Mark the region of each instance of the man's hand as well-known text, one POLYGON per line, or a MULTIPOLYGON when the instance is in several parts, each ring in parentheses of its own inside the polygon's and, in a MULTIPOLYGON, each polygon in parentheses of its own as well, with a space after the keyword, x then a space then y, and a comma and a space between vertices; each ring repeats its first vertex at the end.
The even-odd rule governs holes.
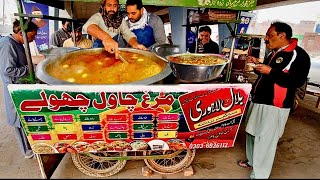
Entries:
POLYGON ((141 50, 148 50, 145 46, 141 44, 138 44, 134 47, 133 48, 141 50))
POLYGON ((132 38, 128 41, 128 44, 133 48, 141 50, 149 50, 143 45, 138 43, 137 39, 138 38, 134 37, 132 38))
POLYGON ((102 42, 106 51, 112 54, 115 54, 115 58, 118 59, 119 57, 118 58, 119 52, 118 47, 118 43, 112 39, 104 39, 102 42))
POLYGON ((269 74, 270 73, 272 68, 270 66, 263 64, 259 64, 253 68, 258 71, 262 74, 269 74))
POLYGON ((251 63, 258 64, 259 63, 258 59, 252 56, 249 56, 246 58, 247 62, 247 63, 251 63))

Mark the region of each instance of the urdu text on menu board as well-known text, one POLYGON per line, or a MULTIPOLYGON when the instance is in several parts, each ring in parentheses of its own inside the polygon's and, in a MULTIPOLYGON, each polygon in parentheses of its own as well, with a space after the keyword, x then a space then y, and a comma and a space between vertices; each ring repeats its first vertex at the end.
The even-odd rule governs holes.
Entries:
POLYGON ((42 84, 23 85, 19 84, 13 84, 8 86, 12 98, 31 146, 36 153, 41 154, 76 152, 122 151, 185 149, 210 148, 224 148, 233 147, 237 134, 248 100, 251 84, 191 84, 150 86, 144 85, 124 85, 114 86, 102 85, 97 86, 91 85, 87 86, 81 85, 57 85, 53 86, 42 84))
MULTIPOLYGON (((143 0, 143 4, 146 5, 168 6, 170 6, 192 7, 213 8, 223 9, 242 10, 252 10, 256 9, 257 0, 143 0)), ((127 0, 119 0, 120 4, 125 4, 127 0)), ((92 0, 95 1, 99 1, 100 3, 100 0, 92 0)))

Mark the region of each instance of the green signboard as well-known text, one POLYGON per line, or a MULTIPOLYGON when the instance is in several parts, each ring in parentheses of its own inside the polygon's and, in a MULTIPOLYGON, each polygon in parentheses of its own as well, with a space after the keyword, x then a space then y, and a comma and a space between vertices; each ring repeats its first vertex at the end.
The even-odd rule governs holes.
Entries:
MULTIPOLYGON (((211 8, 225 9, 242 10, 252 10, 256 9, 257 0, 143 0, 143 4, 146 5, 167 6, 171 6, 190 7, 211 8)), ((85 0, 83 1, 90 2, 100 2, 100 0, 85 0)), ((119 0, 120 4, 125 4, 127 0, 119 0)))
MULTIPOLYGON (((145 5, 150 5, 169 6, 173 6, 194 7, 201 7, 214 8, 224 9, 245 10, 252 10, 256 8, 257 0, 144 0, 143 3, 145 5)), ((120 0, 121 4, 126 2, 126 0, 120 0)))
POLYGON ((181 84, 177 86, 161 85, 154 86, 142 85, 121 85, 117 86, 103 85, 62 85, 30 84, 10 84, 8 88, 20 118, 21 123, 33 151, 38 154, 44 154, 85 152, 120 151, 163 150, 168 150, 208 148, 222 148, 233 147, 240 124, 248 101, 251 84, 244 83, 242 84, 201 84, 181 84))

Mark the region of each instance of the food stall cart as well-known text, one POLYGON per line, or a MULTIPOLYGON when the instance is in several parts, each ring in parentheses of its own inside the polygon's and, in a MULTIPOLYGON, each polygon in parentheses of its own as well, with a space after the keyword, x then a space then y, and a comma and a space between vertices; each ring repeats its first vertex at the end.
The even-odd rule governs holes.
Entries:
MULTIPOLYGON (((76 167, 86 175, 97 177, 106 177, 118 173, 125 165, 127 160, 136 159, 143 159, 147 166, 154 171, 159 173, 168 174, 180 172, 191 164, 195 156, 195 150, 201 148, 233 148, 237 133, 248 101, 251 84, 211 83, 202 79, 198 81, 178 81, 178 83, 164 84, 167 78, 172 78, 171 71, 177 72, 175 64, 167 57, 162 57, 158 54, 129 49, 119 49, 124 53, 128 53, 132 61, 145 63, 148 58, 159 66, 159 72, 144 79, 127 82, 96 83, 108 79, 103 76, 96 75, 95 83, 78 82, 76 78, 61 79, 54 77, 54 72, 49 73, 50 69, 58 70, 57 66, 65 71, 70 68, 72 73, 70 59, 77 58, 87 59, 88 55, 95 56, 103 55, 103 58, 110 58, 100 49, 74 51, 62 54, 57 57, 49 57, 37 66, 37 77, 47 84, 10 85, 8 87, 25 131, 33 150, 36 154, 43 178, 50 178, 54 170, 58 165, 65 153, 71 153, 72 159, 76 167)), ((79 70, 79 66, 74 70, 82 78, 87 78, 89 72, 98 71, 97 69, 89 69, 87 74, 83 68, 88 68, 89 64, 82 64, 79 70)), ((222 1, 221 4, 214 4, 209 6, 239 7, 235 4, 222 1)), ((238 4, 241 8, 254 7, 256 1, 250 1, 249 5, 243 2, 238 4)), ((102 61, 98 57, 98 61, 90 62, 97 65, 105 65, 106 61, 102 61)), ((181 5, 191 6, 190 1, 185 2, 181 1, 181 5)), ((226 60, 225 66, 229 61, 222 57, 210 55, 215 58, 226 60)), ((216 65, 212 65, 212 72, 217 71, 216 65)), ((116 62, 120 67, 125 65, 121 62, 116 62)), ((132 72, 127 77, 135 76, 132 72)), ((214 75, 220 75, 220 71, 214 75)), ((120 78, 126 74, 124 72, 120 78)), ((200 5, 204 7, 209 5, 200 5)), ((105 73, 101 71, 97 73, 105 73)))

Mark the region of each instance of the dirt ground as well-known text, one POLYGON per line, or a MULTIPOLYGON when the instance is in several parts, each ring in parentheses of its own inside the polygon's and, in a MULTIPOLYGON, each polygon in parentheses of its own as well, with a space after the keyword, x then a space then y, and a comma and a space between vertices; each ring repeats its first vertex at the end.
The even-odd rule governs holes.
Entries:
MULTIPOLYGON (((319 149, 320 145, 320 108, 315 109, 316 98, 307 94, 305 99, 299 103, 298 108, 289 117, 284 134, 279 143, 273 168, 270 178, 274 179, 279 178, 320 178, 320 153, 319 149)), ((191 164, 194 170, 194 176, 184 177, 182 172, 170 175, 166 175, 154 173, 149 177, 142 176, 141 170, 145 165, 143 160, 129 160, 124 168, 118 173, 108 178, 112 179, 116 178, 137 179, 174 179, 181 178, 196 179, 239 178, 249 178, 250 171, 237 166, 236 162, 245 157, 245 142, 244 121, 242 121, 234 147, 225 149, 203 149, 197 150, 195 158, 191 164)), ((0 138, 0 178, 42 178, 36 158, 30 159, 23 158, 18 149, 14 134, 13 128, 6 124, 5 115, 5 111, 3 103, 3 95, 0 96, 0 125, 1 129, 0 138)), ((73 163, 69 153, 63 159, 52 176, 52 179, 68 178, 85 179, 89 179, 94 177, 85 175, 76 168, 73 163)), ((2 85, 0 85, 0 94, 2 93, 2 85)))

